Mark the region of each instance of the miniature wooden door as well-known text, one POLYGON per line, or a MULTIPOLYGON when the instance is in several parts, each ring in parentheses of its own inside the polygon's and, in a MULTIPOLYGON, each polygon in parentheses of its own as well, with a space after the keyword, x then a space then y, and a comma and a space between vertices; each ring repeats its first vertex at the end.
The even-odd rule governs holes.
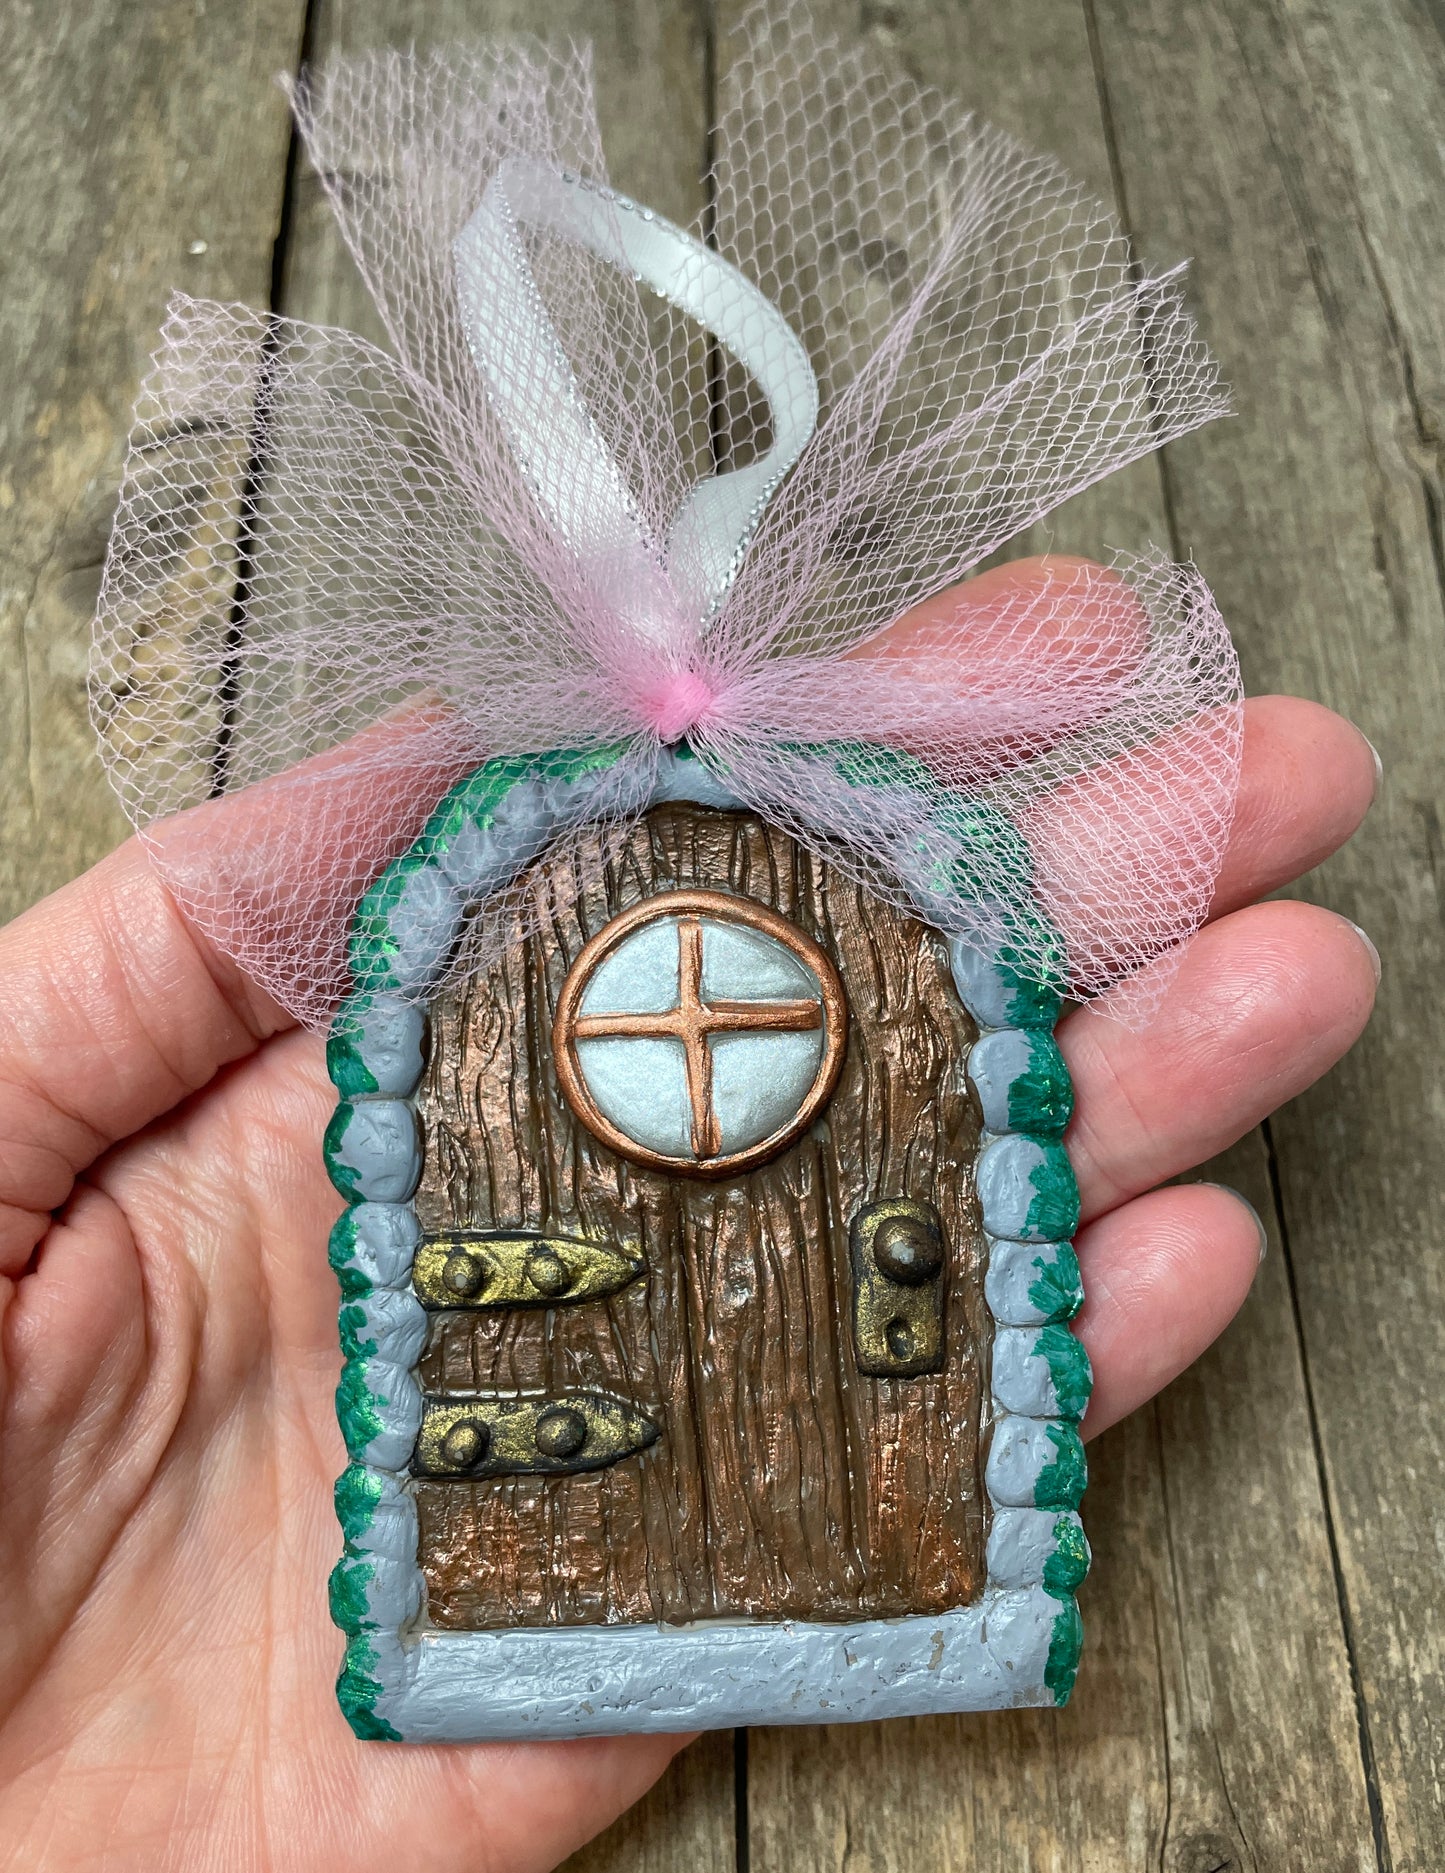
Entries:
POLYGON ((415 1203, 425 1236, 413 1280, 433 1319, 418 1377, 427 1397, 414 1483, 431 1625, 476 1628, 739 1618, 841 1620, 937 1611, 970 1603, 984 1586, 985 1509, 980 1455, 989 1326, 982 1290, 984 1249, 972 1175, 980 1134, 964 1071, 975 1029, 956 997, 942 939, 752 815, 671 804, 656 808, 612 851, 594 834, 537 862, 529 883, 553 904, 545 925, 432 1009, 430 1063, 420 1102, 427 1164, 415 1203))

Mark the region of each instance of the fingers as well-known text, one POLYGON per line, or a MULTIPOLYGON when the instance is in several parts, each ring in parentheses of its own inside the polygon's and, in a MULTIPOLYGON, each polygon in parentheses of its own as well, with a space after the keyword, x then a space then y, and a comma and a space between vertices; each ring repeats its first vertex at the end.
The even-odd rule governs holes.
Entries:
MULTIPOLYGON (((1030 664, 1059 718, 1050 728, 1078 726, 1114 702, 1119 684, 1135 674, 1146 647, 1149 618, 1144 604, 1118 574, 1086 560, 1049 555, 1015 561, 970 579, 914 608, 852 656, 946 669, 950 689, 987 700, 996 691, 1019 692, 1018 664, 1026 635, 1030 664)), ((1378 755, 1357 728, 1321 705, 1286 695, 1247 700, 1237 806, 1211 912, 1219 916, 1300 877, 1345 843, 1365 817, 1379 783, 1378 755)), ((1110 763, 1051 798, 1033 830, 1044 849, 1045 869, 1051 844, 1090 819, 1093 804, 1110 827, 1119 822, 1110 763)), ((1162 737, 1158 750, 1161 788, 1169 780, 1191 732, 1162 737)), ((1164 792, 1160 805, 1178 819, 1178 801, 1164 792)), ((1127 778, 1132 789, 1141 786, 1137 760, 1127 778)), ((914 732, 926 741, 926 724, 918 722, 914 732)), ((1138 836, 1125 819, 1125 841, 1138 836)))
MULTIPOLYGON (((881 661, 889 666, 893 688, 907 695, 906 709, 896 725, 901 745, 913 746, 926 757, 965 733, 969 739, 967 758, 972 779, 1038 751, 1104 716, 1125 698, 1150 645, 1150 615, 1142 599, 1119 573, 1088 560, 1051 555, 1009 562, 932 596, 846 656, 841 665, 862 670, 881 661)), ((859 699, 872 713, 849 728, 877 733, 878 691, 870 682, 859 699)))
POLYGON ((938 664, 961 693, 972 694, 979 685, 1017 684, 1021 628, 1026 626, 1050 664, 1046 680, 1066 685, 1104 665, 1128 667, 1140 657, 1147 642, 1148 613, 1119 574, 1092 561, 1065 555, 1044 555, 1019 559, 980 573, 921 602, 847 655, 849 661, 883 659, 890 662, 938 664))
POLYGON ((440 703, 420 698, 317 756, 162 822, 150 834, 167 886, 195 925, 251 978, 312 1026, 323 1026, 347 985, 346 944, 357 902, 385 865, 411 845, 444 792, 482 759, 475 736, 464 718, 440 703))
POLYGON ((1303 903, 1277 902, 1238 911, 1206 927, 1190 944, 1154 1021, 1138 1032, 1087 1006, 1068 1016, 1057 1035, 1075 1082, 1076 1116, 1067 1138, 1086 1220, 1217 1153, 1324 1073, 1351 1046, 1369 1016, 1376 985, 1376 957, 1354 926, 1335 914, 1303 903))
POLYGON ((1211 1183, 1173 1187, 1136 1198, 1079 1232, 1077 1243, 1086 1300, 1075 1326, 1094 1366, 1094 1389, 1082 1427, 1086 1437, 1094 1436, 1142 1404, 1189 1366, 1224 1329, 1246 1297, 1263 1251, 1263 1231, 1255 1212, 1237 1193, 1211 1183))
MULTIPOLYGON (((0 1236, 0 1273, 18 1273, 78 1174, 108 1146, 150 1122, 286 1025, 290 1018, 186 919, 138 842, 133 839, 88 873, 0 930, 0 1236)), ((249 911, 248 932, 273 957, 302 950, 322 911, 343 923, 388 844, 411 837, 459 763, 455 729, 415 709, 280 777, 180 815, 155 831, 170 881, 203 893, 220 876, 249 911), (309 880, 309 895, 262 902, 267 880, 283 874, 273 860, 286 847, 291 876, 309 880)), ((330 947, 344 955, 344 929, 330 947)))
POLYGON ((1318 704, 1289 696, 1265 696, 1246 702, 1239 792, 1234 822, 1210 913, 1217 918, 1302 876, 1346 842, 1366 815, 1379 783, 1377 755, 1362 733, 1348 721, 1318 704))
POLYGON ((672 1758, 693 1736, 637 1736, 507 1746, 474 1746, 409 1751, 445 1762, 449 1773, 448 1796, 452 1802, 465 1801, 473 1810, 469 1836, 487 1844, 484 1858, 475 1864, 516 1873, 548 1873, 612 1822, 656 1781, 672 1758), (498 1802, 498 1766, 504 1764, 508 1800, 498 1802))
POLYGON ((1120 900, 1146 902, 1198 860, 1203 841, 1218 841, 1219 867, 1210 899, 1198 898, 1198 914, 1221 915, 1302 876, 1345 842, 1365 818, 1378 784, 1377 757, 1368 740, 1347 720, 1316 704, 1284 695, 1248 699, 1243 706, 1237 795, 1227 797, 1222 724, 1200 717, 1127 756, 1105 761, 1045 796, 1023 818, 1045 896, 1052 890, 1069 905, 1065 917, 1075 948, 1103 943, 1120 900), (1081 876, 1090 882, 1084 894, 1073 889, 1081 876))
POLYGON ((1120 573, 1081 559, 1049 557, 1016 561, 936 594, 848 653, 778 658, 729 677, 708 717, 715 728, 801 741, 851 739, 884 743, 919 757, 945 785, 975 787, 1049 750, 1116 711, 1128 711, 1141 667, 1158 647, 1149 612, 1138 591, 1120 573))
POLYGON ((164 889, 137 841, 132 840, 79 879, 25 913, 0 934, 0 1138, 0 1271, 16 1275, 70 1191, 76 1175, 109 1146, 177 1103, 286 1022, 280 1011, 197 938, 164 889))

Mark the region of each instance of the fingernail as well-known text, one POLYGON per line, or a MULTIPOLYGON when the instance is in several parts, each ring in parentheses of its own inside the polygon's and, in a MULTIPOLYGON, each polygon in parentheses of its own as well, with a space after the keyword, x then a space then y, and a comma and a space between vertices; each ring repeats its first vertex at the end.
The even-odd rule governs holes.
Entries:
POLYGON ((1369 954, 1376 985, 1380 983, 1382 972, 1382 965, 1380 955, 1376 946, 1365 930, 1350 920, 1346 919, 1369 954))
POLYGON ((1216 1181, 1204 1180, 1208 1186, 1225 1192, 1237 1201, 1248 1213, 1253 1220, 1257 1231, 1258 1247, 1258 1262, 1263 1263, 1268 1250, 1268 1235, 1262 1219, 1252 1203, 1235 1187, 1216 1181))
POLYGON ((1384 783, 1384 769, 1382 759, 1378 750, 1370 739, 1357 729, 1370 752, 1374 767, 1374 784, 1372 792, 1372 802, 1378 799, 1384 783))

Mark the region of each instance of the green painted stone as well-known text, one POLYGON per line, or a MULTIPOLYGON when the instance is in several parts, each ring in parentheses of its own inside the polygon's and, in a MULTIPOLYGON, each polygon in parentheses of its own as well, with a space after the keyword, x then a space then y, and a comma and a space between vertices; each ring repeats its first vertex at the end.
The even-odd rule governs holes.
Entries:
POLYGON ((557 779, 571 785, 589 775, 605 771, 614 765, 627 751, 629 744, 623 740, 586 749, 568 748, 554 749, 536 757, 536 772, 542 779, 557 779))
POLYGON ((1063 1007, 1062 990, 1068 978, 1066 954, 1060 937, 1031 901, 1011 904, 1005 917, 1008 933, 994 957, 994 969, 1005 990, 1008 1021, 1017 1027, 1053 1029, 1063 1007))
POLYGON ((328 1580, 328 1600, 330 1615, 334 1624, 349 1636, 355 1636, 372 1623, 367 1616, 366 1586, 374 1571, 370 1561, 344 1555, 332 1570, 328 1580))
POLYGON ((447 851, 451 843, 465 827, 476 824, 485 826, 494 810, 515 783, 531 774, 535 764, 534 756, 508 756, 488 761, 455 785, 443 798, 429 819, 415 848, 432 858, 447 851))
POLYGON ((588 749, 555 749, 542 754, 497 757, 474 770, 444 796, 427 823, 414 850, 432 860, 446 853, 459 834, 471 825, 486 828, 499 805, 517 782, 532 778, 555 779, 571 785, 590 774, 605 771, 627 752, 630 743, 619 741, 588 749))
POLYGON ((1001 886, 1023 900, 1031 888, 1032 862, 1027 843, 1003 815, 959 795, 934 805, 926 830, 911 844, 924 885, 935 895, 964 903, 998 897, 1001 886))
POLYGON ((376 1092, 378 1088, 378 1082, 365 1064, 358 1048, 350 1037, 333 1035, 328 1038, 326 1054, 328 1074, 334 1086, 344 1097, 353 1098, 376 1092))
POLYGON ((1062 996, 1048 980, 1040 980, 1037 969, 1023 962, 1017 949, 1012 944, 1001 947, 994 960, 994 967, 1005 988, 1007 998, 1005 1006, 1010 1024, 1019 1027, 1053 1029, 1062 1011, 1062 996))
POLYGON ((369 1530, 383 1491, 382 1479, 362 1464, 353 1462, 339 1476, 334 1487, 335 1512, 346 1542, 352 1544, 358 1542, 369 1530))
POLYGON ((429 868, 433 860, 421 841, 386 868, 360 901, 348 940, 348 958, 354 987, 360 992, 394 990, 401 986, 396 964, 401 949, 393 934, 391 918, 409 882, 416 872, 429 868))
POLYGON ((338 1702, 354 1733, 363 1740, 401 1740, 400 1734, 390 1723, 376 1715, 375 1706, 383 1689, 374 1675, 376 1652, 368 1637, 361 1635, 348 1640, 344 1665, 336 1686, 338 1702))
POLYGON ((1009 1129, 1015 1132, 1024 1132, 1048 1138, 1060 1137, 1072 1117, 1074 1102, 1071 1077, 1061 1052, 1051 1034, 1034 1030, 1030 1035, 1029 1063, 1025 1071, 1010 1083, 1008 1093, 1009 1129))
POLYGON ((1077 1508, 1084 1492, 1087 1479, 1087 1465, 1082 1441, 1073 1423, 1055 1422, 1047 1424, 1046 1435, 1056 1452, 1055 1457, 1041 1469, 1034 1490, 1034 1505, 1041 1508, 1077 1508))
POLYGON ((384 1399, 378 1401, 368 1389, 364 1363, 353 1359, 343 1366, 342 1376, 336 1392, 336 1407, 338 1420, 349 1454, 356 1459, 360 1458, 371 1441, 383 1429, 376 1403, 389 1403, 384 1399))
POLYGON ((353 1302, 347 1302, 339 1311, 338 1322, 340 1346, 345 1359, 349 1361, 360 1359, 377 1352, 376 1343, 373 1338, 363 1339, 359 1336, 369 1328, 365 1309, 353 1302))
POLYGON ((805 747, 798 749, 800 753, 821 755, 830 761, 838 775, 849 785, 909 787, 930 791, 936 788, 937 781, 931 770, 921 761, 907 753, 875 744, 860 742, 843 742, 816 749, 805 747))
POLYGON ((1073 1593, 1087 1575, 1090 1563, 1089 1547, 1080 1524, 1069 1516, 1061 1514, 1054 1526, 1055 1549, 1045 1563, 1042 1574, 1042 1583, 1046 1589, 1060 1597, 1073 1593))
POLYGON ((1029 1174, 1029 1183, 1033 1192, 1026 1215, 1023 1235, 1026 1240, 1064 1240, 1073 1236, 1079 1222, 1080 1198, 1076 1179, 1066 1151, 1060 1144, 1040 1139, 1043 1158, 1029 1174))
POLYGON ((1062 1241, 1054 1245, 1052 1255, 1035 1258, 1034 1266, 1038 1273, 1028 1290, 1029 1301, 1041 1315, 1056 1321, 1072 1319, 1082 1306, 1084 1297, 1081 1273, 1072 1242, 1062 1241))
POLYGON ((1082 1419, 1092 1390, 1093 1378, 1088 1356, 1081 1341, 1066 1325, 1047 1325, 1040 1330, 1033 1349, 1048 1365, 1061 1417, 1082 1419))
POLYGON ((357 1170, 341 1162, 340 1155, 346 1134, 354 1115, 354 1107, 344 1100, 337 1106, 328 1123, 323 1139, 322 1152, 328 1177, 338 1192, 350 1202, 356 1201, 360 1196, 357 1170))
POLYGON ((344 1210, 331 1231, 328 1244, 328 1261, 336 1276, 344 1299, 353 1301, 366 1298, 373 1290, 373 1284, 363 1271, 354 1265, 357 1206, 353 1204, 344 1210))
POLYGON ((1010 876, 1023 885, 1032 879, 1033 869, 1032 854, 1027 841, 1010 819, 999 810, 961 794, 949 794, 932 810, 931 823, 946 838, 958 844, 967 853, 986 855, 997 865, 1005 865, 1010 876))
POLYGON ((344 1098, 354 1098, 378 1092, 379 1084, 362 1059, 360 1049, 363 1017, 374 999, 369 994, 349 997, 339 1008, 328 1037, 326 1054, 328 1074, 332 1083, 344 1098))
POLYGON ((1075 1682, 1083 1644, 1083 1626, 1076 1600, 1070 1595, 1061 1600, 1060 1610, 1053 1622, 1049 1651, 1044 1672, 1045 1684, 1059 1708, 1067 1704, 1075 1682))

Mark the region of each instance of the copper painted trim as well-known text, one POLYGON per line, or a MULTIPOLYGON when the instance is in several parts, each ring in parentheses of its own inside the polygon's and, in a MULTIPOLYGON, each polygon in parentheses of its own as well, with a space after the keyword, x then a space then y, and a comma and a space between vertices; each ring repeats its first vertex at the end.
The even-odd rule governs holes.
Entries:
POLYGON ((835 966, 820 945, 797 926, 757 900, 709 890, 681 890, 648 897, 614 918, 581 949, 564 981, 553 1025, 553 1058, 562 1092, 579 1118, 601 1142, 628 1160, 668 1172, 712 1179, 736 1175, 767 1160, 807 1129, 830 1097, 842 1065, 847 1037, 847 1003, 835 966), (718 1156, 715 1112, 711 1104, 710 1033, 811 1030, 823 1022, 824 1050, 812 1085, 790 1122, 745 1150, 718 1156), (695 1157, 671 1157, 636 1143, 611 1122, 593 1100, 576 1056, 576 1041, 605 1035, 666 1036, 680 1040, 686 1052, 695 1157), (701 1001, 701 918, 747 926, 780 942, 804 963, 819 983, 820 1001, 701 1001), (679 1005, 663 1013, 580 1016, 580 1003, 596 967, 635 931, 670 916, 679 919, 679 1005))

